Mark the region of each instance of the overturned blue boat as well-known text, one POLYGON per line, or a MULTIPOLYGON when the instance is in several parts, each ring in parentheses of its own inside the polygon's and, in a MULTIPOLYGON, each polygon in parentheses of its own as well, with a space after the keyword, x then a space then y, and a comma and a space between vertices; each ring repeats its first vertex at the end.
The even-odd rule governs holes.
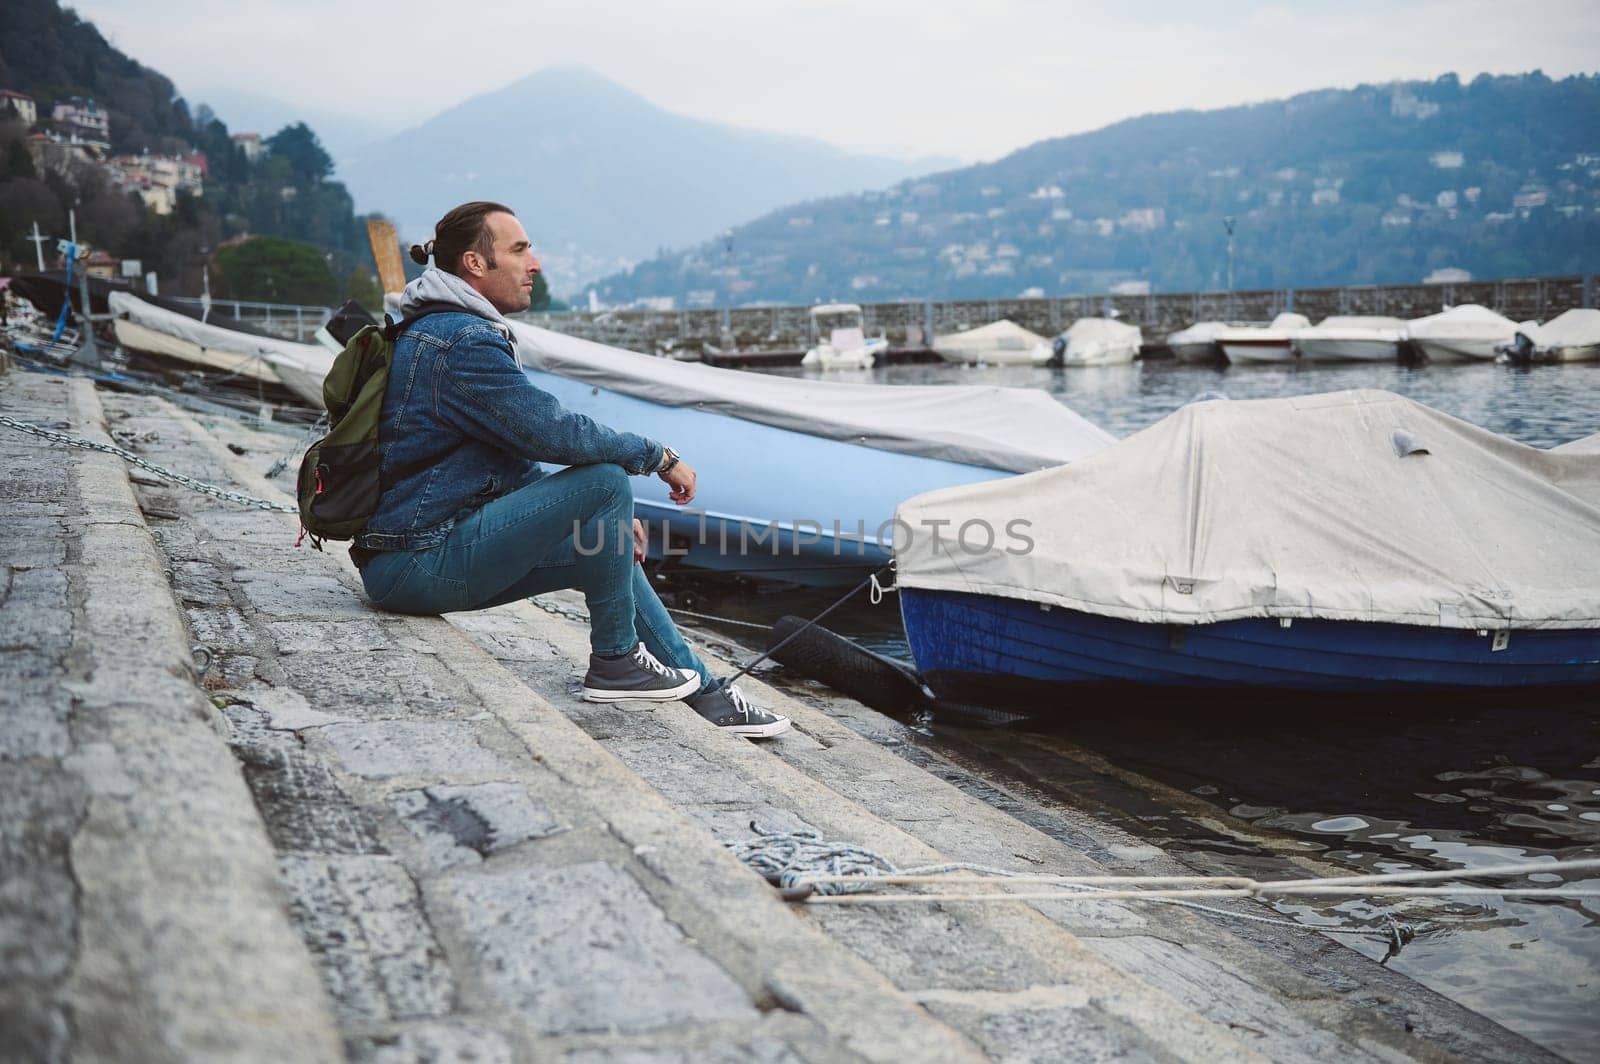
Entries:
POLYGON ((1012 479, 943 490, 910 500, 896 512, 909 537, 897 547, 897 579, 908 642, 925 682, 944 699, 1037 707, 1041 697, 1090 687, 1252 689, 1328 692, 1419 692, 1600 685, 1600 451, 1592 439, 1550 451, 1524 446, 1389 392, 1353 391, 1300 398, 1192 403, 1157 425, 1070 466, 1012 479))

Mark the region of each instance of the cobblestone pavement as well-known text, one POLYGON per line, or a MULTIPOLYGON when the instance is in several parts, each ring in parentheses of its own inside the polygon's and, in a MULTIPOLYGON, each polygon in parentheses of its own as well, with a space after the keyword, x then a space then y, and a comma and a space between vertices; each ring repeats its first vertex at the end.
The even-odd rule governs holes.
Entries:
MULTIPOLYGON (((180 660, 162 673, 201 723, 209 710, 233 756, 202 726, 225 763, 191 792, 226 791, 254 810, 238 831, 275 870, 268 885, 286 976, 318 1041, 292 1060, 343 1051, 352 1060, 784 1061, 885 1060, 1541 1059, 1532 1046, 1318 936, 1290 945, 1190 913, 1112 903, 791 909, 725 852, 722 841, 749 837, 752 820, 770 828, 809 827, 909 864, 951 859, 1062 871, 1157 864, 1160 852, 1119 842, 1083 819, 1012 816, 1023 804, 950 765, 904 756, 894 723, 844 703, 802 704, 752 681, 750 691, 795 719, 795 732, 762 745, 717 732, 680 703, 588 705, 573 697, 586 648, 584 625, 522 605, 446 620, 389 616, 367 608, 343 557, 294 548, 293 518, 244 510, 138 474, 132 480, 140 509, 119 528, 146 541, 131 588, 177 606, 187 633, 168 627, 161 645, 172 658, 194 641, 214 656, 199 685, 180 660)), ((69 883, 76 869, 63 852, 89 785, 117 790, 130 754, 95 748, 57 722, 79 711, 55 706, 72 635, 70 576, 59 596, 43 576, 61 560, 18 553, 6 571, 24 614, 6 605, 3 668, 25 661, 37 673, 0 753, 32 774, 0 789, 0 856, 24 862, 26 887, 0 889, 5 1019, 45 1048, 79 1049, 60 988, 72 983, 73 914, 45 918, 50 884, 69 883)), ((209 431, 158 399, 106 396, 109 425, 145 458, 260 496, 275 489, 258 475, 283 441, 226 424, 209 431)), ((9 456, 57 463, 7 494, 40 509, 0 515, 0 539, 10 551, 51 538, 73 550, 70 501, 52 494, 74 463, 101 463, 0 435, 9 456)), ((0 380, 0 408, 47 421, 46 405, 0 380)), ((155 639, 132 626, 98 636, 154 646, 155 639)))

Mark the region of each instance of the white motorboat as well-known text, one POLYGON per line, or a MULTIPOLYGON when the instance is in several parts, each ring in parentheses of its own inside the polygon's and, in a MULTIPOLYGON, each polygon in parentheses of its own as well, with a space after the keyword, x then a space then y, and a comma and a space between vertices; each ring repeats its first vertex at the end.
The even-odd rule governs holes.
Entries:
POLYGON ((1043 365, 1052 359, 1052 349, 1046 338, 1022 327, 1006 318, 984 326, 956 333, 936 336, 932 347, 946 361, 967 364, 1010 365, 1043 365))
POLYGON ((1219 321, 1205 321, 1193 324, 1185 329, 1172 333, 1168 337, 1168 345, 1175 359, 1184 363, 1200 363, 1216 361, 1222 357, 1222 352, 1215 339, 1219 332, 1230 327, 1228 323, 1219 321))
POLYGON ((1300 358, 1308 362, 1389 362, 1398 359, 1400 345, 1406 340, 1406 323, 1399 318, 1372 316, 1334 316, 1325 319, 1316 326, 1301 330, 1294 335, 1293 344, 1300 358))
POLYGON ((1446 309, 1441 313, 1409 321, 1406 327, 1410 340, 1430 362, 1449 362, 1473 360, 1493 360, 1496 356, 1496 346, 1510 344, 1518 330, 1518 323, 1481 305, 1464 304, 1446 309))
POLYGON ((808 350, 802 359, 801 365, 825 369, 871 369, 877 356, 887 350, 887 338, 866 339, 864 333, 861 307, 855 304, 827 304, 811 308, 810 313, 818 335, 826 334, 827 338, 808 350))
POLYGON ((1216 339, 1230 363, 1286 363, 1294 360, 1293 338, 1298 331, 1311 327, 1309 320, 1302 315, 1294 313, 1281 313, 1266 327, 1255 326, 1233 327, 1221 330, 1216 335, 1216 339))
POLYGON ((1136 358, 1142 344, 1142 335, 1139 327, 1104 318, 1084 318, 1077 321, 1054 341, 1054 352, 1063 366, 1096 366, 1129 364, 1136 358))
POLYGON ((1534 344, 1533 360, 1544 362, 1564 362, 1593 361, 1600 358, 1600 310, 1583 308, 1568 310, 1536 329, 1530 338, 1534 344))

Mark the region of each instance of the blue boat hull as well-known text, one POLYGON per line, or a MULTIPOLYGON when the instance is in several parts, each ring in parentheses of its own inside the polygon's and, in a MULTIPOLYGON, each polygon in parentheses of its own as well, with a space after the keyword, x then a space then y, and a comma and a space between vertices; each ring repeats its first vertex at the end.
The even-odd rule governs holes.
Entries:
POLYGON ((634 479, 636 514, 651 527, 652 557, 695 568, 812 586, 847 586, 889 563, 892 527, 886 527, 900 501, 926 491, 1009 476, 1006 471, 883 450, 784 429, 698 409, 654 403, 539 370, 524 369, 533 384, 555 396, 566 408, 611 426, 672 444, 697 471, 699 488, 693 511, 671 503, 666 485, 654 477, 634 479))
POLYGON ((942 698, 998 705, 1021 704, 1046 690, 1091 687, 1238 689, 1322 692, 1422 692, 1600 685, 1600 630, 1519 630, 1497 651, 1494 637, 1469 630, 1300 618, 1284 628, 1277 619, 1259 618, 1189 626, 1139 623, 994 596, 904 588, 899 591, 904 626, 913 655, 925 682, 942 698))

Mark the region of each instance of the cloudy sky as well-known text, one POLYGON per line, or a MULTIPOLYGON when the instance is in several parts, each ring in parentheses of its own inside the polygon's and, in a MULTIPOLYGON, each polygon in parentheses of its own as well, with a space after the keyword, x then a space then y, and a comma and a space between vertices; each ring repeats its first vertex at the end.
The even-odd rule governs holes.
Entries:
POLYGON ((1345 0, 1339 3, 1160 0, 1092 4, 1066 0, 628 0, 481 0, 471 5, 425 0, 264 0, 225 6, 210 0, 79 0, 75 6, 125 52, 172 77, 191 100, 221 88, 273 97, 301 107, 371 123, 375 134, 390 132, 546 66, 586 65, 673 111, 748 127, 819 137, 848 148, 988 160, 1041 138, 1096 128, 1117 119, 1152 111, 1215 107, 1373 81, 1542 70, 1553 77, 1600 69, 1600 3, 1595 0, 1345 0))

